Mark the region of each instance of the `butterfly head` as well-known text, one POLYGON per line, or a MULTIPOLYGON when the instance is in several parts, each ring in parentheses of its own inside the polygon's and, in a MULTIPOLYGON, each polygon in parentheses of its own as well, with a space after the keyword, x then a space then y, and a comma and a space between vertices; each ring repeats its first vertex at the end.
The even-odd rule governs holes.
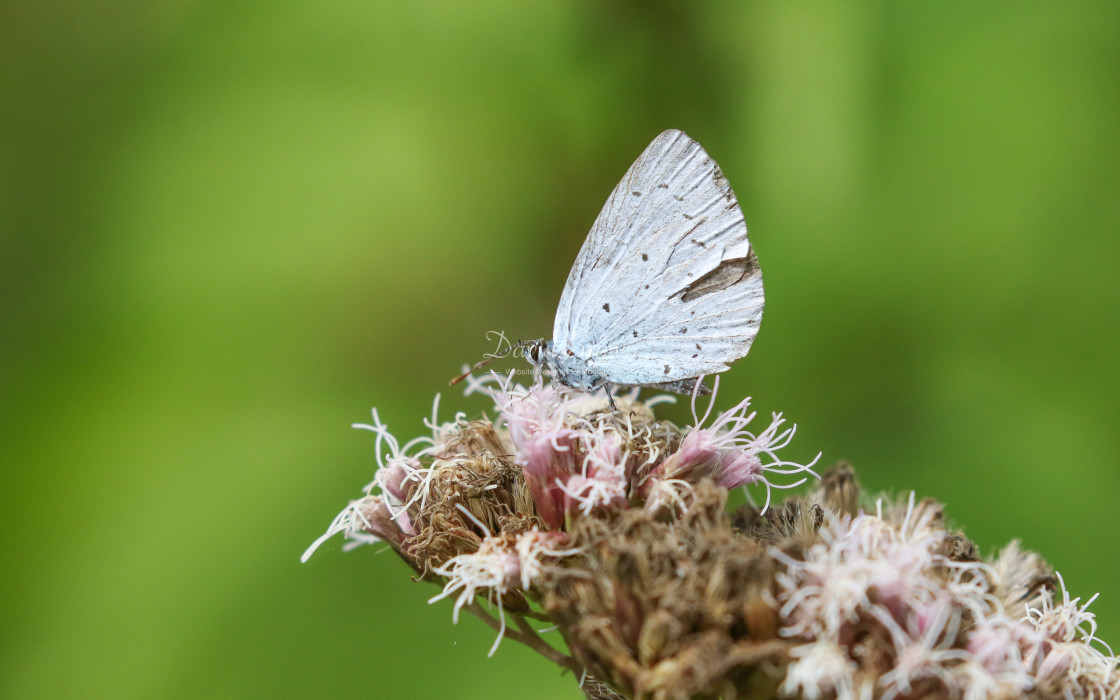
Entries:
POLYGON ((540 366, 544 362, 549 349, 549 343, 542 339, 536 339, 538 340, 520 341, 519 347, 524 357, 534 366, 540 366))

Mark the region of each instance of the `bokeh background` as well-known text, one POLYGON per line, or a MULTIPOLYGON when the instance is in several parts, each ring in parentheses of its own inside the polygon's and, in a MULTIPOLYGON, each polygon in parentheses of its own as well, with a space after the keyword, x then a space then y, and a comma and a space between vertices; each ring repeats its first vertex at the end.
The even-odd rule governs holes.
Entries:
POLYGON ((492 632, 472 618, 452 627, 450 604, 426 605, 436 588, 411 582, 405 565, 372 547, 343 555, 334 540, 302 567, 297 557, 374 472, 372 436, 348 429, 374 406, 402 439, 421 434, 435 393, 444 392, 443 417, 485 406, 446 387, 447 378, 488 350, 487 329, 522 338, 546 336, 566 273, 595 214, 626 167, 661 129, 684 128, 718 160, 738 193, 767 278, 767 316, 754 350, 723 377, 722 407, 750 394, 762 411, 781 410, 800 425, 792 456, 852 460, 869 488, 934 496, 987 552, 1016 537, 1046 556, 1082 598, 1099 591, 1100 635, 1120 644, 1118 317, 1120 287, 1120 3, 886 3, 452 2, 118 0, 98 3, 6 3, 0 11, 0 475, 0 590, 0 696, 15 698, 577 697, 572 681, 508 640, 488 661, 492 632))

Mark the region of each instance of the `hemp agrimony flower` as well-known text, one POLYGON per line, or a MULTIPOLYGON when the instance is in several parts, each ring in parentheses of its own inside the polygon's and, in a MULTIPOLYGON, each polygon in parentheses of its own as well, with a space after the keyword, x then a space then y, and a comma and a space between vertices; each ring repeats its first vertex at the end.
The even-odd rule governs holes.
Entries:
POLYGON ((589 698, 834 698, 844 700, 922 698, 1120 698, 1120 672, 1114 652, 1098 637, 1091 602, 1072 597, 1061 576, 1014 542, 986 560, 963 535, 946 527, 941 505, 927 498, 863 498, 851 467, 843 463, 823 472, 808 494, 772 504, 770 492, 817 479, 816 460, 802 465, 779 456, 796 434, 779 413, 753 433, 749 398, 709 420, 716 398, 698 418, 694 394, 691 428, 657 419, 653 409, 662 397, 639 400, 637 392, 617 397, 614 411, 606 400, 553 384, 518 385, 509 377, 468 377, 467 394, 482 393, 494 403, 494 419, 437 421, 438 396, 424 437, 401 444, 373 412, 372 424, 356 426, 373 433, 377 470, 361 496, 346 506, 303 556, 305 560, 334 534, 343 533, 346 548, 383 541, 409 565, 418 579, 443 586, 430 602, 451 598, 453 622, 466 610, 496 630, 491 656, 505 637, 527 645, 576 677, 589 698), (763 505, 727 510, 728 491, 743 486, 765 490, 763 505), (566 652, 548 644, 538 631, 540 624, 554 625, 566 644, 566 652))

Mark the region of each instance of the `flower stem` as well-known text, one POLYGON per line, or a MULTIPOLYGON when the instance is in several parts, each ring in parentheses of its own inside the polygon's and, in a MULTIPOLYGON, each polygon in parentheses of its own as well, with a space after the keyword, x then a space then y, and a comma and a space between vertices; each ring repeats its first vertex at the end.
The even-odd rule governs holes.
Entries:
MULTIPOLYGON (((520 631, 506 627, 505 636, 527 646, 559 666, 578 674, 582 669, 573 659, 554 648, 542 639, 522 615, 507 614, 513 618, 520 631)), ((462 609, 471 613, 496 630, 501 630, 501 623, 481 607, 477 601, 473 601, 462 609)))

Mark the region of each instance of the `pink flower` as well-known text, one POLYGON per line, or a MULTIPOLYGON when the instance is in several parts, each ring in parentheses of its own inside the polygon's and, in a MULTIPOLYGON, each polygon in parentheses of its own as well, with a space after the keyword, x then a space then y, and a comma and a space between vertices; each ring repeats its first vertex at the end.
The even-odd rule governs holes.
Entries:
MULTIPOLYGON (((965 647, 972 656, 972 661, 981 667, 997 682, 1008 686, 1020 692, 1028 690, 1033 686, 1033 682, 1025 667, 1022 650, 1033 645, 1034 632, 1025 626, 1000 613, 993 613, 988 615, 976 617, 969 632, 965 647)), ((979 680, 973 671, 968 680, 972 686, 979 680)))
POLYGON ((486 535, 475 553, 458 555, 433 570, 436 574, 447 577, 448 581, 441 592, 430 599, 429 603, 457 594, 453 612, 453 622, 457 625, 460 609, 472 602, 479 591, 487 590, 489 602, 498 606, 500 622, 499 634, 488 655, 494 655, 505 632, 505 618, 502 597, 519 586, 526 591, 544 567, 544 558, 558 558, 574 554, 575 550, 558 549, 568 542, 568 535, 561 533, 546 533, 532 530, 515 537, 486 535))
MULTIPOLYGON (((376 436, 374 448, 374 452, 378 467, 373 480, 363 488, 368 495, 377 487, 385 496, 388 508, 395 513, 401 512, 410 505, 414 499, 423 497, 427 479, 431 472, 423 466, 418 458, 407 453, 416 445, 426 443, 435 444, 432 438, 421 437, 410 441, 402 447, 381 420, 376 409, 372 409, 373 424, 353 424, 354 428, 373 432, 376 436)), ((433 405, 438 407, 439 399, 438 394, 433 405)))
MULTIPOLYGON (((649 472, 650 479, 679 480, 695 483, 706 477, 728 489, 760 483, 766 486, 767 494, 763 512, 769 507, 772 488, 791 488, 804 483, 808 476, 788 484, 778 484, 767 478, 765 474, 786 475, 805 473, 817 477, 812 468, 821 455, 804 465, 780 459, 775 453, 789 444, 796 431, 796 426, 780 430, 785 421, 780 413, 774 414, 771 424, 757 436, 746 429, 757 413, 748 411, 751 399, 746 399, 731 409, 717 416, 709 428, 700 427, 706 420, 714 403, 718 387, 718 379, 707 411, 702 418, 697 419, 694 394, 692 406, 695 426, 685 435, 678 450, 649 472), (770 459, 766 464, 763 457, 770 459)), ((641 492, 644 496, 650 487, 643 482, 641 492)))
POLYGON ((1040 608, 1028 608, 1025 620, 1036 635, 1024 652, 1024 661, 1042 685, 1068 694, 1087 685, 1102 697, 1106 697, 1108 685, 1113 682, 1118 661, 1107 644, 1095 637, 1097 624, 1093 613, 1088 612, 1087 608, 1098 596, 1093 596, 1081 606, 1079 598, 1071 599, 1061 576, 1055 572, 1062 590, 1062 603, 1054 604, 1054 594, 1047 590, 1040 608), (1107 655, 1092 646, 1094 642, 1107 650, 1107 655))
POLYGON ((587 515, 595 510, 613 507, 625 507, 627 502, 628 482, 625 471, 625 460, 621 452, 621 439, 615 431, 609 430, 602 424, 593 424, 583 421, 587 425, 580 435, 579 451, 582 456, 579 472, 564 480, 558 477, 556 484, 566 495, 565 508, 570 511, 577 509, 587 515))
POLYGON ((337 515, 325 533, 313 542, 301 557, 301 562, 306 562, 315 551, 328 539, 334 535, 341 532, 348 541, 343 549, 348 550, 361 545, 383 541, 390 544, 399 551, 407 535, 411 534, 412 526, 407 514, 402 512, 392 514, 384 497, 380 495, 368 495, 360 499, 353 501, 337 515))
POLYGON ((539 514, 551 529, 561 529, 564 523, 564 516, 568 496, 565 492, 563 486, 571 476, 577 472, 576 452, 580 439, 576 431, 561 428, 522 437, 515 460, 520 466, 539 514))
POLYGON ((949 671, 950 662, 971 660, 968 651, 953 648, 960 626, 960 611, 942 597, 911 613, 902 626, 881 607, 870 610, 887 629, 895 648, 895 667, 880 677, 879 685, 884 688, 883 699, 890 700, 901 695, 910 695, 913 684, 925 679, 935 679, 950 687, 954 681, 949 671))
POLYGON ((544 559, 557 559, 575 554, 579 550, 565 549, 571 538, 566 533, 556 532, 544 532, 534 529, 517 536, 516 549, 519 558, 521 575, 521 589, 529 590, 535 578, 540 576, 545 564, 544 559))
POLYGON ((567 495, 561 486, 573 475, 578 473, 577 450, 580 444, 580 431, 569 424, 571 397, 553 385, 543 386, 538 382, 528 389, 512 383, 512 376, 491 375, 496 389, 481 381, 472 383, 468 391, 484 391, 493 398, 506 427, 515 450, 514 461, 520 465, 539 514, 550 528, 559 529, 563 526, 567 495))
POLYGON ((831 639, 820 639, 811 643, 796 647, 790 651, 793 660, 789 666, 781 689, 783 693, 792 697, 800 696, 812 700, 829 697, 833 694, 838 698, 856 698, 854 687, 854 676, 858 666, 847 654, 847 650, 831 639))

